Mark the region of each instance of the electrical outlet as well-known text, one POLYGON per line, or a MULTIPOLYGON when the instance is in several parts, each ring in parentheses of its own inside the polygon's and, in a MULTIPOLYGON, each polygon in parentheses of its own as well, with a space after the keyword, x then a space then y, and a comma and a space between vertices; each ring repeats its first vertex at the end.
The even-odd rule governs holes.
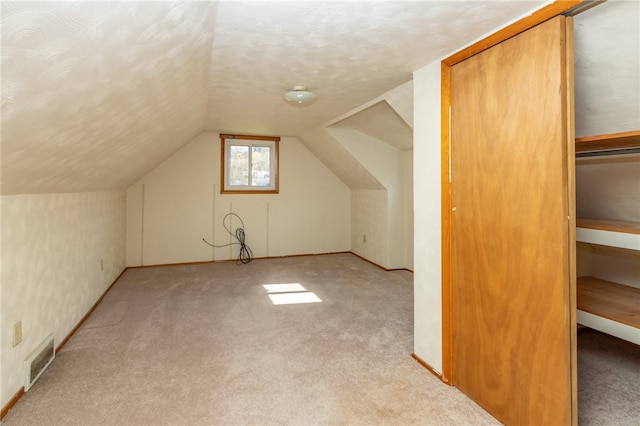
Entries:
POLYGON ((363 243, 366 243, 367 237, 366 235, 363 235, 363 243))
POLYGON ((15 347, 22 342, 22 325, 21 321, 19 321, 14 324, 13 331, 13 347, 15 347))
POLYGON ((103 271, 104 269, 104 260, 105 259, 101 258, 100 263, 100 270, 103 271))

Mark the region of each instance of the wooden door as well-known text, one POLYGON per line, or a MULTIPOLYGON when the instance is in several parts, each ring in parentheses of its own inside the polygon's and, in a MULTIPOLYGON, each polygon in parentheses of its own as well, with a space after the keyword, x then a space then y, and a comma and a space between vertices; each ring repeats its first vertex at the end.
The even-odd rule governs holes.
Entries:
POLYGON ((575 420, 575 314, 572 304, 575 299, 575 257, 572 239, 575 216, 573 205, 573 122, 570 114, 573 64, 570 18, 558 16, 453 66, 451 70, 451 121, 452 260, 453 384, 505 424, 522 425, 572 424, 575 420))

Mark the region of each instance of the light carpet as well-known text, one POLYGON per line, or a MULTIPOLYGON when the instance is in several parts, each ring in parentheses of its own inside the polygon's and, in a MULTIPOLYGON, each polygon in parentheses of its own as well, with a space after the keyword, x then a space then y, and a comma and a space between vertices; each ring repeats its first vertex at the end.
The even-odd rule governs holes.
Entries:
POLYGON ((578 415, 579 425, 640 426, 640 346, 591 329, 586 329, 578 332, 578 415))
MULTIPOLYGON (((413 349, 413 275, 407 271, 386 272, 350 254, 257 260, 247 265, 224 263, 130 269, 120 279, 31 390, 25 394, 3 420, 2 425, 374 425, 378 424, 463 425, 491 425, 499 423, 456 389, 445 385, 409 357, 413 349), (274 305, 264 284, 299 284, 323 301, 315 303, 274 305)), ((637 425, 640 414, 640 347, 591 330, 578 335, 579 425, 637 425)))
POLYGON ((490 425, 499 423, 456 389, 445 385, 410 357, 413 350, 413 275, 407 271, 386 272, 350 254, 256 260, 246 266, 227 263, 132 269, 124 274, 35 385, 4 418, 5 425, 303 425, 330 424, 339 425, 408 424, 439 425, 490 425), (299 283, 323 302, 274 306, 263 284, 299 283))

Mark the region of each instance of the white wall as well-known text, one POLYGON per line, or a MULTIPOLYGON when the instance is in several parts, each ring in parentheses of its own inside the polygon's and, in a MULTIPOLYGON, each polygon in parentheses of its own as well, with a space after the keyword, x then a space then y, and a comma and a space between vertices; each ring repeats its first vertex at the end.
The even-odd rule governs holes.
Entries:
POLYGON ((413 181, 413 149, 412 149, 403 153, 403 165, 405 188, 405 208, 404 229, 406 246, 405 259, 404 263, 405 263, 409 269, 413 270, 414 266, 414 206, 413 181))
POLYGON ((628 154, 624 155, 589 157, 576 159, 576 208, 578 217, 603 219, 634 222, 640 222, 640 154, 628 154))
POLYGON ((407 226, 406 222, 412 220, 412 198, 408 195, 411 191, 412 185, 411 167, 407 164, 411 157, 411 151, 404 151, 356 130, 345 128, 329 128, 329 132, 344 145, 347 150, 379 181, 383 184, 386 189, 387 201, 374 207, 371 203, 352 205, 352 232, 352 251, 380 265, 390 269, 397 268, 413 268, 413 264, 408 262, 410 254, 413 250, 413 241, 406 233, 407 226), (363 235, 377 234, 384 231, 386 240, 385 254, 375 253, 378 248, 369 246, 378 242, 367 238, 367 243, 363 243, 363 235), (371 209, 387 209, 386 221, 374 223, 369 220, 372 215, 371 209), (353 232, 355 227, 359 228, 358 233, 353 232), (358 209, 358 205, 362 205, 365 209, 358 209), (369 255, 375 255, 376 260, 369 255), (371 225, 363 228, 365 224, 371 225))
POLYGON ((134 266, 146 264, 161 264, 211 260, 212 249, 202 242, 202 238, 211 239, 214 181, 218 167, 214 171, 212 162, 219 157, 219 147, 215 142, 218 135, 211 134, 208 139, 205 134, 201 134, 160 164, 127 190, 127 246, 126 250, 127 266, 134 266))
POLYGON ((438 372, 442 372, 442 307, 441 280, 442 276, 441 261, 441 191, 440 172, 441 168, 440 121, 440 63, 436 62, 419 70, 414 73, 414 149, 413 153, 414 225, 414 353, 438 372))
MULTIPOLYGON (((640 154, 626 154, 626 155, 579 158, 576 162, 576 209, 578 217, 635 222, 640 222, 640 154)), ((587 249, 578 252, 577 260, 578 276, 588 275, 635 287, 640 287, 640 253, 636 251, 597 246, 586 245, 587 249), (584 255, 585 250, 589 255, 584 255)))
POLYGON ((640 128, 640 103, 637 98, 640 91, 640 2, 636 1, 607 1, 574 17, 575 71, 575 135, 579 137, 636 130, 640 128))
MULTIPOLYGON (((203 242, 202 238, 221 244, 229 243, 230 237, 223 227, 223 216, 231 211, 241 216, 244 221, 248 244, 256 257, 346 251, 350 251, 350 190, 295 138, 283 137, 280 143, 280 194, 220 195, 220 134, 205 132, 194 139, 129 188, 127 192, 127 266, 233 259, 238 255, 237 247, 213 249, 203 242)), ((233 231, 239 224, 235 221, 232 226, 233 231)))
POLYGON ((1 235, 2 257, 1 320, 3 331, 1 338, 1 395, 0 406, 4 406, 22 385, 22 362, 45 337, 53 332, 56 346, 66 337, 125 267, 124 249, 125 243, 125 195, 123 191, 30 195, 2 195, 1 235), (22 344, 12 347, 12 326, 18 321, 22 321, 23 335, 22 344), (105 267, 101 271, 101 258, 105 267))
POLYGON ((351 250, 366 259, 379 265, 384 266, 388 264, 388 239, 387 224, 389 220, 388 207, 388 190, 359 190, 353 189, 351 197, 351 222, 352 226, 351 241, 351 250))

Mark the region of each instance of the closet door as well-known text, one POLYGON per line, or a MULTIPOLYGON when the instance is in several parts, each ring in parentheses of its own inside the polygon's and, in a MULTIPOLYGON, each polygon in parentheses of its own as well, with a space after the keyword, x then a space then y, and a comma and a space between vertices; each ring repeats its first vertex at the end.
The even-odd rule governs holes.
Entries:
POLYGON ((573 234, 575 219, 573 204, 573 138, 571 104, 573 58, 569 17, 558 16, 453 66, 451 70, 451 127, 453 379, 454 385, 505 424, 532 425, 569 424, 576 420, 571 408, 575 405, 575 310, 571 307, 575 298, 573 234))

